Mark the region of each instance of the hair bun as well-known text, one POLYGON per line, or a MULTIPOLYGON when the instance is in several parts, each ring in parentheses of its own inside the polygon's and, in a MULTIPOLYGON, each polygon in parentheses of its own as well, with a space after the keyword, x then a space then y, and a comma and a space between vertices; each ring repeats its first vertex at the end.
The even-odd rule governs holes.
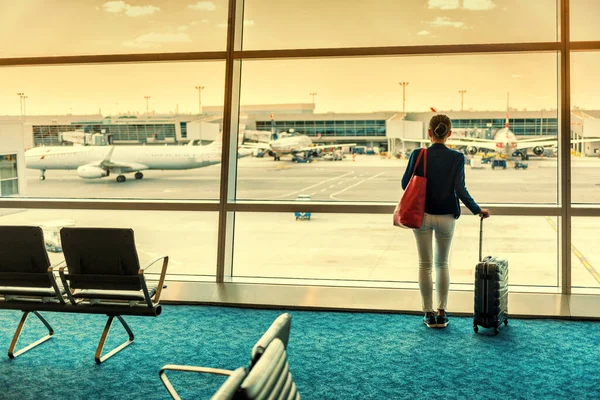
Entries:
POLYGON ((440 122, 434 130, 435 135, 440 138, 446 135, 448 129, 447 125, 441 122, 440 122))

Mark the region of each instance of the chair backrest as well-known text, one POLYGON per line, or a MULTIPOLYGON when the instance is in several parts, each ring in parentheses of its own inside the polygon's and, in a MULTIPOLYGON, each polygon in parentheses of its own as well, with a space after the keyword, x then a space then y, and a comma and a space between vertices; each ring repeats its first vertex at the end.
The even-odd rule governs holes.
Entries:
POLYGON ((134 233, 132 229, 122 228, 99 228, 65 227, 60 230, 63 251, 68 271, 68 276, 70 287, 76 289, 123 290, 140 290, 141 286, 139 281, 138 274, 140 267, 134 239, 134 233))
POLYGON ((251 355, 250 366, 252 367, 262 355, 270 343, 275 339, 280 339, 286 349, 287 347, 291 326, 291 315, 287 313, 282 314, 276 319, 253 347, 251 351, 251 355))
POLYGON ((43 232, 41 228, 36 226, 0 226, 0 286, 35 287, 51 287, 52 285, 48 275, 48 269, 50 264, 44 241, 43 232))
POLYGON ((280 339, 274 339, 268 346, 264 353, 250 371, 242 383, 239 391, 235 398, 253 399, 260 400, 266 399, 299 400, 300 396, 291 374, 287 360, 287 356, 284 345, 280 339))

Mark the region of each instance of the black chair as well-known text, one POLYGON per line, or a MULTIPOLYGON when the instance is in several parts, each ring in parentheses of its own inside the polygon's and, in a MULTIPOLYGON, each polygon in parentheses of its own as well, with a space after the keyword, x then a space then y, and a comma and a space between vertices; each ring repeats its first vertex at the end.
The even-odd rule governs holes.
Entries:
POLYGON ((71 305, 80 312, 101 313, 108 315, 108 319, 95 354, 95 362, 101 363, 134 341, 134 335, 121 315, 141 315, 156 316, 160 315, 161 309, 159 302, 164 283, 169 256, 161 256, 154 260, 145 268, 140 267, 132 229, 112 228, 93 228, 65 227, 60 230, 62 246, 66 265, 59 268, 59 274, 66 291, 66 295, 71 305), (102 357, 102 350, 115 316, 120 321, 129 336, 129 340, 102 357), (143 272, 160 260, 164 260, 158 283, 152 284, 147 283, 143 272))
POLYGON ((300 396, 290 371, 284 344, 278 339, 274 339, 268 346, 260 358, 250 370, 247 375, 243 375, 244 369, 234 371, 219 389, 211 398, 213 400, 246 399, 259 400, 299 400, 300 396))
POLYGON ((23 311, 23 315, 14 335, 8 350, 8 357, 14 358, 51 338, 54 332, 51 326, 40 314, 36 308, 43 304, 52 303, 66 304, 63 296, 64 290, 55 278, 53 271, 55 267, 51 266, 46 251, 42 228, 33 226, 0 226, 0 309, 17 309, 23 311), (37 316, 49 331, 47 335, 18 351, 14 351, 23 328, 30 312, 37 316))
MULTIPOLYGON (((279 316, 270 326, 252 348, 248 370, 251 370, 262 357, 266 349, 274 340, 279 340, 283 345, 287 349, 291 327, 291 314, 285 313, 279 316)), ((159 373, 160 379, 173 399, 181 399, 166 375, 166 371, 176 371, 187 372, 206 373, 229 376, 229 387, 234 381, 241 380, 245 376, 246 368, 239 368, 234 371, 214 368, 168 364, 162 367, 159 373)))

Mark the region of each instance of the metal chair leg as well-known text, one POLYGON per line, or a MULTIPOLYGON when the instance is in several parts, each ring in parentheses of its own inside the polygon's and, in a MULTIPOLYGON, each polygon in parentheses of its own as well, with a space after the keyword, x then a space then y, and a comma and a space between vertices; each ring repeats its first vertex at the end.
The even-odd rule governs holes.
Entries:
POLYGON ((130 344, 134 341, 134 336, 131 330, 127 324, 121 316, 117 315, 117 318, 121 323, 128 334, 129 340, 125 342, 105 355, 103 357, 101 354, 110 329, 115 316, 109 316, 108 320, 106 324, 96 351, 95 356, 95 361, 98 365, 103 362, 130 344))
POLYGON ((24 313, 14 335, 8 350, 8 356, 12 359, 46 341, 51 338, 54 332, 52 328, 48 322, 36 311, 31 312, 38 317, 48 330, 49 334, 34 342, 30 344, 22 349, 15 352, 14 351, 25 323, 27 319, 30 312, 25 310, 24 313))

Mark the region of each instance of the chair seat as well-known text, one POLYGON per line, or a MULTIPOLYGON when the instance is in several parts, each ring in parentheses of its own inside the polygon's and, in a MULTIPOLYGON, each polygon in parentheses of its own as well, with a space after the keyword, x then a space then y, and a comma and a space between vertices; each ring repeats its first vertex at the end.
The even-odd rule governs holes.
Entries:
MULTIPOLYGON (((82 290, 78 290, 73 294, 73 298, 88 299, 122 300, 144 300, 144 295, 143 291, 125 290, 105 290, 83 289, 82 290)), ((156 293, 158 287, 157 283, 148 283, 147 285, 150 298, 156 293)))
MULTIPOLYGON (((0 286, 0 295, 32 296, 47 297, 56 296, 55 290, 52 288, 25 287, 0 286)), ((65 294, 64 288, 59 283, 58 286, 61 294, 65 294)))

